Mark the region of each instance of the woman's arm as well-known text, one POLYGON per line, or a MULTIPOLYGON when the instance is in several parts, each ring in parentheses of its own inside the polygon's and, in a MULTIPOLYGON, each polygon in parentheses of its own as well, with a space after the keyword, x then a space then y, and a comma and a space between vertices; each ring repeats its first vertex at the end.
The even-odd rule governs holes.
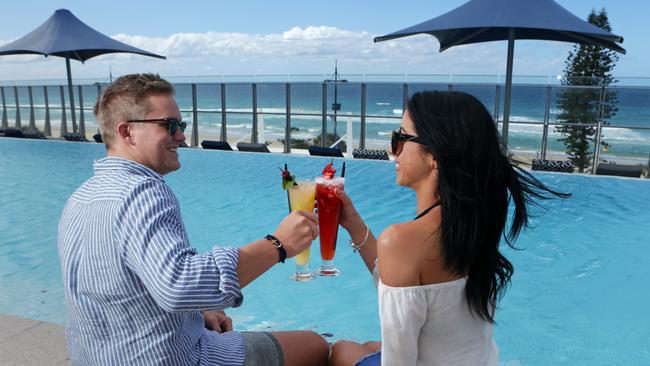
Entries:
POLYGON ((377 256, 377 241, 367 225, 360 216, 350 198, 345 191, 336 188, 335 193, 342 203, 341 208, 340 224, 349 234, 352 241, 358 246, 364 242, 359 251, 366 266, 372 274, 377 256))

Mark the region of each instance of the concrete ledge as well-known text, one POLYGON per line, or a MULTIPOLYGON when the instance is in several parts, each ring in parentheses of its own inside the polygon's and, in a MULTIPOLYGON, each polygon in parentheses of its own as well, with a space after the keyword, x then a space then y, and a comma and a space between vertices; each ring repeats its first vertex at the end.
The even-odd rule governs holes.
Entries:
POLYGON ((22 365, 26 366, 35 365, 71 365, 68 356, 64 329, 62 325, 4 314, 0 314, 0 365, 22 365))

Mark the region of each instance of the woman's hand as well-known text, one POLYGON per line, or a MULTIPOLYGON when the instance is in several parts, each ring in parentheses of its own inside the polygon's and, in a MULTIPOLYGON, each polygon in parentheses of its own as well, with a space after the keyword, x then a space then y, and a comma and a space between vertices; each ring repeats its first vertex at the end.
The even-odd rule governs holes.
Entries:
POLYGON ((363 221, 357 211, 352 202, 350 198, 344 190, 335 187, 334 193, 341 201, 341 211, 340 218, 339 222, 341 226, 349 232, 358 226, 364 226, 363 221))

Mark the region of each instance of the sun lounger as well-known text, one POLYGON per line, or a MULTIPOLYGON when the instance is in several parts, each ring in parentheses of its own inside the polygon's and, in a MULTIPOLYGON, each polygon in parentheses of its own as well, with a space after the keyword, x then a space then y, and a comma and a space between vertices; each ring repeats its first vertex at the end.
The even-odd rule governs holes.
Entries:
POLYGON ((205 149, 211 149, 220 150, 233 151, 232 147, 231 147, 227 141, 219 141, 207 140, 203 140, 201 143, 202 148, 205 149))
POLYGON ((240 151, 253 152, 266 153, 270 153, 270 151, 267 146, 267 145, 259 143, 251 143, 239 142, 237 145, 237 149, 240 151))
POLYGON ((639 165, 632 165, 609 163, 599 163, 596 171, 596 175, 603 175, 616 176, 631 177, 640 178, 642 173, 642 167, 639 165))
POLYGON ((574 168, 573 164, 569 161, 555 160, 551 160, 533 159, 532 164, 532 170, 537 171, 563 172, 568 173, 574 173, 574 168))
POLYGON ((339 148, 331 148, 315 146, 310 146, 308 149, 310 155, 315 156, 341 157, 345 157, 344 156, 342 152, 339 148))
POLYGON ((69 132, 71 133, 67 133, 63 134, 63 138, 67 141, 82 142, 87 142, 87 139, 79 133, 69 132))
POLYGON ((354 149, 352 154, 355 159, 361 159, 382 160, 389 160, 388 154, 386 150, 361 149, 360 149, 354 149))

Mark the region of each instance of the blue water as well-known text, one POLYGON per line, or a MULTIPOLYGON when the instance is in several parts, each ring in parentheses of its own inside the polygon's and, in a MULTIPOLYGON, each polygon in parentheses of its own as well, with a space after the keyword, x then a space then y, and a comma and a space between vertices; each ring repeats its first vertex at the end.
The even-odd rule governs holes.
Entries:
MULTIPOLYGON (((650 241, 648 237, 650 181, 646 180, 541 173, 536 176, 553 187, 573 193, 573 199, 550 201, 533 221, 534 228, 523 233, 517 243, 522 250, 503 249, 515 266, 514 282, 497 310, 495 336, 501 351, 501 361, 532 365, 650 365, 650 293, 647 282, 650 278, 650 241)), ((104 155, 103 145, 0 138, 0 233, 0 312, 61 323, 65 323, 65 312, 56 241, 58 218, 67 198, 91 173, 91 161, 104 155)), ((255 154, 184 149, 180 152, 183 168, 165 177, 179 199, 191 243, 202 252, 217 244, 239 246, 272 232, 287 211, 285 194, 281 189, 278 167, 286 161, 300 179, 316 176, 328 159, 267 154, 255 154)), ((337 278, 319 278, 309 283, 298 283, 287 280, 294 263, 277 265, 243 290, 245 299, 242 307, 229 311, 238 330, 279 330, 305 328, 334 334, 333 339, 343 338, 365 340, 379 338, 376 296, 371 280, 360 259, 346 245, 348 238, 341 230, 335 261, 343 274, 337 278)), ((388 162, 347 160, 346 188, 374 232, 378 233, 389 224, 414 217, 414 196, 411 191, 394 185, 393 165, 388 162)), ((319 264, 318 250, 312 250, 312 264, 319 264)))
MULTIPOLYGON (((541 152, 542 136, 542 127, 525 124, 532 122, 543 123, 547 89, 545 85, 513 85, 509 135, 509 145, 512 149, 533 152, 541 152)), ((401 83, 368 83, 367 89, 366 114, 380 117, 367 119, 366 132, 367 144, 374 148, 385 146, 391 131, 397 128, 402 111, 403 88, 401 83)), ((617 113, 607 121, 613 126, 633 126, 650 127, 650 88, 632 87, 613 87, 617 94, 617 113)), ((609 128, 604 131, 604 140, 611 145, 609 151, 602 154, 604 159, 623 157, 645 163, 650 153, 650 130, 619 128, 609 128)), ((227 123, 229 136, 243 136, 250 133, 252 125, 252 87, 250 83, 231 83, 226 86, 225 96, 227 108, 227 123), (249 112, 240 114, 234 112, 249 112)), ((284 138, 285 114, 285 85, 281 83, 258 83, 257 88, 258 112, 277 113, 281 115, 264 114, 265 132, 269 141, 284 138)), ((202 139, 207 135, 219 135, 221 123, 221 92, 218 84, 197 84, 197 108, 204 111, 198 113, 199 133, 202 139)), ((293 113, 322 114, 322 84, 315 82, 291 83, 291 109, 293 113)), ((336 89, 341 108, 337 132, 341 135, 345 132, 345 115, 361 115, 361 83, 351 83, 338 84, 336 89)), ((452 89, 470 93, 482 101, 491 113, 495 114, 496 84, 454 84, 452 89)), ((292 126, 300 129, 293 132, 293 139, 305 139, 320 135, 322 127, 322 116, 292 116, 292 126)), ((96 131, 97 126, 91 111, 97 95, 97 85, 87 85, 82 88, 85 121, 89 137, 96 131)), ((192 90, 190 84, 176 84, 177 99, 185 120, 192 121, 192 90)), ((27 125, 29 121, 29 96, 27 87, 18 87, 18 95, 22 124, 27 125)), ((6 87, 5 94, 9 124, 13 125, 16 118, 15 97, 12 88, 6 87)), ((448 83, 410 83, 409 94, 421 90, 448 90, 448 83)), ((562 136, 551 127, 549 131, 549 151, 560 153, 565 151, 563 143, 558 141, 562 136)), ((551 93, 550 122, 555 122, 558 114, 558 95, 563 89, 559 86, 554 86, 551 93)), ((62 106, 59 87, 48 86, 49 105, 54 108, 62 106)), ((32 93, 34 105, 43 107, 45 103, 43 87, 34 87, 32 93)), ((42 128, 46 112, 40 108, 35 114, 36 125, 42 128)), ((328 85, 327 93, 328 109, 334 100, 334 85, 328 85)), ((360 123, 358 118, 352 118, 355 140, 360 136, 360 123)), ((504 87, 500 91, 499 121, 503 119, 504 87)), ((60 111, 52 109, 50 113, 54 124, 58 125, 61 115, 60 111)), ((333 132, 334 123, 332 118, 328 121, 328 131, 333 132)), ((68 129, 72 131, 69 111, 67 117, 68 129)), ((78 108, 79 100, 78 89, 74 89, 78 108)))

